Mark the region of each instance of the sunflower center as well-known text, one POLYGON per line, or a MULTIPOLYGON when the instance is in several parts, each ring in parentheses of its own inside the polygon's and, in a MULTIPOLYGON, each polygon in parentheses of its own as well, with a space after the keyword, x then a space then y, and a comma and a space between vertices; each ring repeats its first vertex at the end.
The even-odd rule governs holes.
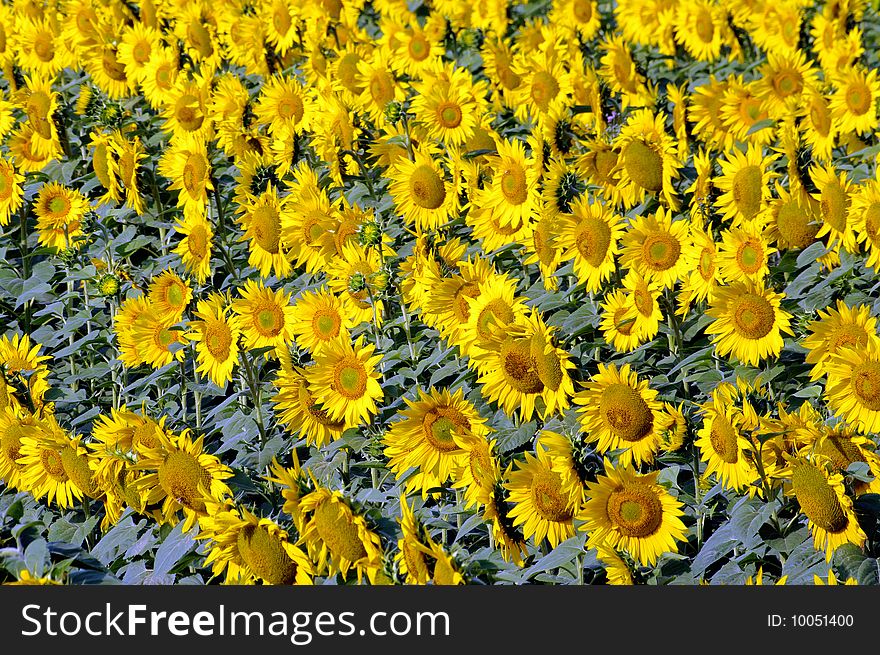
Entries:
POLYGON ((539 378, 544 386, 552 391, 556 391, 561 385, 564 375, 561 361, 555 349, 549 344, 544 336, 540 333, 533 336, 531 342, 531 348, 532 356, 535 362, 539 378))
POLYGON ((156 69, 154 77, 155 82, 158 88, 162 90, 166 90, 170 89, 173 83, 174 73, 172 66, 169 64, 163 64, 156 69))
POLYGON ((275 302, 263 304, 253 313, 254 322, 254 326, 261 336, 266 337, 277 337, 281 332, 284 325, 284 316, 283 309, 275 302))
POLYGON ((204 116, 199 109, 199 99, 194 95, 188 93, 182 95, 177 101, 175 105, 175 116, 178 122, 185 131, 190 132, 198 130, 202 125, 204 121, 204 116))
POLYGON ((819 229, 818 225, 813 224, 811 215, 797 202, 792 199, 780 206, 776 216, 776 226, 779 233, 779 245, 785 248, 803 249, 813 242, 819 229))
POLYGON ((437 407, 427 412, 423 420, 423 432, 427 441, 437 450, 443 452, 450 452, 460 449, 454 439, 454 434, 468 434, 470 429, 470 423, 460 411, 450 407, 437 407))
POLYGON ((663 160, 660 154, 640 140, 634 140, 623 150, 622 155, 626 171, 635 184, 650 192, 657 192, 662 189, 663 181, 663 160))
POLYGON ((821 199, 820 203, 822 212, 823 220, 827 223, 835 230, 841 233, 846 231, 847 223, 847 214, 848 196, 838 181, 834 180, 823 188, 821 192, 821 199))
POLYGON ((610 181, 611 174, 618 161, 618 153, 610 149, 597 152, 595 158, 595 166, 596 174, 600 181, 606 182, 610 181))
POLYGON ((479 336, 484 339, 488 339, 492 335, 494 326, 504 325, 511 322, 514 318, 513 312, 509 304, 503 299, 498 298, 489 302, 480 312, 476 322, 476 329, 479 336))
POLYGON ((763 248, 759 240, 749 238, 746 241, 739 245, 736 256, 737 263, 740 269, 747 274, 754 274, 763 266, 763 248))
POLYGON ((778 96, 784 98, 798 93, 802 90, 803 84, 802 78, 797 71, 790 70, 786 70, 777 73, 772 79, 772 84, 778 96))
POLYGON ((479 288, 477 284, 473 282, 465 282, 462 286, 457 289, 451 304, 453 313, 458 321, 463 323, 468 321, 470 314, 470 307, 466 299, 469 298, 475 298, 479 296, 479 288))
POLYGON ((132 57, 137 63, 143 65, 147 63, 151 56, 151 46, 149 42, 144 40, 140 40, 132 47, 132 57))
POLYGON ((251 226, 255 241, 259 245, 261 249, 271 254, 278 254, 280 247, 280 239, 281 229, 279 212, 272 205, 261 205, 252 212, 251 218, 252 222, 251 226))
POLYGON ((349 357, 344 359, 335 366, 333 377, 333 389, 350 400, 357 400, 363 397, 366 390, 368 377, 365 369, 362 363, 356 358, 349 357))
POLYGON ((612 231, 609 225, 599 218, 592 216, 581 217, 576 234, 576 246, 580 255, 591 267, 598 268, 604 262, 611 244, 612 231))
POLYGON ((410 40, 408 46, 408 51, 411 58, 415 61, 423 61, 430 55, 430 44, 424 36, 419 34, 414 34, 410 40))
POLYGON ((117 59, 115 50, 109 48, 104 50, 101 61, 103 70, 108 77, 113 80, 119 82, 126 82, 126 77, 124 67, 117 59))
POLYGON ((155 427, 153 423, 145 421, 136 427, 132 435, 132 449, 145 448, 147 449, 159 447, 160 443, 156 436, 155 427))
POLYGON ((447 101, 439 105, 436 113, 438 121, 443 128, 449 129, 453 129, 459 126, 462 121, 462 111, 459 104, 447 101))
POLYGON ((628 320, 626 315, 628 311, 626 307, 618 307, 615 311, 613 319, 614 325, 617 332, 624 336, 630 336, 635 326, 635 320, 628 320))
POLYGON ((282 36, 286 35, 292 24, 292 19, 290 14, 286 7, 285 3, 276 3, 274 9, 272 16, 272 21, 274 29, 282 36))
POLYGON ((642 249, 644 260, 648 267, 655 271, 664 271, 674 266, 678 260, 680 255, 681 249, 679 242, 669 232, 661 232, 648 235, 643 244, 642 249))
POLYGON ((571 520, 574 514, 566 496, 563 492, 561 481, 558 474, 546 469, 542 469, 534 474, 530 491, 532 500, 537 514, 544 520, 555 522, 565 522, 571 520))
POLYGON ((653 314, 655 307, 655 300, 654 298, 646 286, 642 285, 633 291, 633 299, 637 310, 642 316, 649 317, 653 314))
POLYGON ((506 382, 515 389, 524 394, 535 394, 543 391, 544 385, 537 371, 536 363, 532 355, 529 341, 523 340, 508 340, 503 344, 501 352, 502 368, 506 382))
POLYGON ((302 119, 304 115, 304 106, 301 98, 296 93, 288 93, 279 100, 277 107, 278 115, 284 119, 291 119, 295 123, 299 123, 302 119))
POLYGON ((546 110, 549 105, 558 94, 560 90, 560 85, 554 76, 546 71, 540 71, 533 75, 531 85, 531 96, 536 105, 542 110, 546 110))
POLYGON ((71 208, 71 202, 67 197, 60 195, 55 195, 48 201, 47 206, 49 212, 57 217, 65 217, 71 208))
POLYGON ((444 182, 433 167, 427 164, 422 164, 412 171, 409 183, 410 192, 414 203, 425 209, 433 210, 442 206, 446 197, 446 192, 444 182))
POLYGON ((510 161, 501 176, 500 185, 501 191, 504 196, 511 204, 518 205, 524 203, 528 197, 528 190, 526 173, 522 166, 510 161))
POLYGON ((858 365, 852 372, 851 385, 854 394, 862 406, 873 411, 880 411, 880 363, 869 361, 858 365))
POLYGON ((661 526, 663 514, 662 504, 656 492, 648 486, 640 483, 633 483, 616 490, 609 495, 606 508, 609 519, 616 529, 628 537, 643 538, 654 534, 661 526))
POLYGON ((167 495, 186 508, 202 513, 205 509, 203 493, 210 491, 211 476, 194 455, 181 451, 173 451, 167 455, 158 470, 158 476, 161 487, 167 495), (200 485, 205 491, 200 491, 200 485))
POLYGON ((169 347, 176 339, 176 332, 162 326, 156 333, 156 344, 162 349, 167 351, 169 347))
POLYGON ((827 137, 830 133, 832 125, 830 113, 828 106, 825 100, 820 97, 815 97, 810 106, 810 119, 813 129, 823 137, 827 137))
POLYGON ((312 327, 314 335, 325 342, 333 339, 339 334, 341 326, 341 318, 338 312, 330 309, 324 309, 316 312, 312 319, 312 327))
POLYGON ((772 330, 775 320, 774 308, 769 301, 761 296, 750 293, 745 293, 734 301, 733 308, 733 319, 734 325, 739 335, 749 339, 760 339, 767 335, 772 330))
POLYGON ((736 207, 745 220, 752 220, 760 211, 763 195, 763 175, 760 167, 756 165, 751 165, 741 168, 734 176, 732 187, 732 195, 736 207))
POLYGON ((187 157, 182 173, 182 180, 184 188, 190 195, 194 199, 198 197, 204 185, 204 181, 207 173, 207 163, 205 157, 200 153, 190 153, 187 157))
POLYGON ((846 89, 845 98, 848 109, 854 114, 861 116, 868 112, 871 107, 871 92, 868 85, 859 80, 851 82, 846 89))
POLYGON ((827 344, 827 351, 830 353, 837 353, 841 348, 852 346, 858 347, 863 346, 868 342, 868 334, 863 326, 856 324, 849 323, 839 325, 829 337, 827 344))
POLYGON ((228 359, 232 343, 232 333, 226 321, 210 321, 206 328, 204 339, 207 349, 213 357, 222 360, 228 359))
POLYGON ((720 459, 726 463, 733 464, 737 462, 739 458, 738 436, 736 430, 727 417, 719 415, 712 419, 710 431, 710 442, 713 449, 720 459))
POLYGON ((378 71, 373 74, 370 81, 370 92, 373 100, 376 105, 383 108, 394 98, 394 94, 393 81, 389 73, 382 71, 378 71))
POLYGON ((68 477, 65 471, 63 461, 60 453, 50 448, 43 448, 40 452, 40 460, 43 468, 47 474, 57 481, 61 482, 66 481, 68 477))
POLYGON ((351 52, 345 55, 340 59, 337 71, 337 75, 344 87, 350 92, 356 95, 360 94, 362 90, 357 81, 357 73, 358 63, 362 60, 357 53, 351 52))
POLYGON ((792 473, 792 484, 793 490, 803 512, 813 524, 830 533, 837 533, 842 531, 848 526, 848 520, 835 491, 829 484, 824 473, 816 467, 810 464, 803 464, 795 468, 792 473))
POLYGON ((47 94, 41 91, 33 91, 27 99, 26 112, 29 120, 31 124, 36 124, 47 120, 51 106, 51 99, 47 94))
POLYGON ((200 18, 197 17, 191 21, 187 28, 187 33, 190 42, 196 49, 203 58, 210 57, 214 50, 210 33, 202 23, 200 18))
POLYGON ((12 195, 14 188, 14 180, 12 171, 8 169, 0 169, 0 201, 8 200, 12 195))
POLYGON ((650 408, 637 390, 626 384, 617 383, 609 385, 602 393, 599 402, 599 410, 606 426, 618 437, 628 442, 638 442, 650 433, 653 427, 653 417, 650 408))
POLYGON ((35 37, 33 44, 33 49, 38 58, 45 63, 51 62, 54 58, 55 52, 52 34, 44 32, 39 32, 35 37))
POLYGON ((92 477, 92 471, 89 465, 89 458, 84 455, 79 455, 74 448, 68 447, 61 452, 61 459, 65 474, 82 492, 88 496, 93 498, 100 493, 92 477))
POLYGON ((580 23, 587 23, 592 19, 593 13, 592 3, 591 0, 573 0, 571 7, 572 8, 572 12, 576 20, 580 23))
POLYGON ((714 257, 715 253, 713 249, 706 247, 701 251, 698 263, 698 271, 701 277, 707 282, 713 279, 715 270, 714 257))
POLYGON ((332 554, 348 561, 355 562, 367 556, 367 552, 360 538, 358 528, 351 519, 338 509, 337 504, 328 500, 321 503, 315 511, 314 518, 316 529, 320 538, 325 543, 332 554))
POLYGON ((880 215, 880 202, 874 202, 864 211, 864 231, 872 245, 876 246, 880 244, 880 215))
POLYGON ((469 467, 473 478, 476 484, 480 487, 485 487, 487 483, 493 479, 490 473, 492 466, 488 449, 484 441, 480 441, 470 452, 469 459, 469 467))
POLYGON ((254 574, 273 585, 292 584, 295 580, 297 569, 297 565, 287 554, 279 537, 273 534, 264 526, 247 525, 240 530, 237 541, 238 550, 244 562, 254 574))
POLYGON ((817 451, 831 460, 836 469, 844 471, 854 462, 865 461, 863 456, 858 446, 849 438, 843 435, 838 435, 832 434, 823 439, 817 451))
POLYGON ((701 8, 694 22, 695 32, 702 42, 708 44, 713 42, 715 35, 715 25, 710 12, 706 8, 701 8))
POLYGON ((172 283, 167 287, 166 294, 166 301, 170 306, 176 310, 184 308, 186 304, 186 292, 187 288, 183 285, 173 280, 172 283))
POLYGON ((191 230, 187 237, 187 248, 190 254, 197 260, 201 260, 207 255, 208 245, 208 235, 207 231, 203 225, 197 223, 191 230))

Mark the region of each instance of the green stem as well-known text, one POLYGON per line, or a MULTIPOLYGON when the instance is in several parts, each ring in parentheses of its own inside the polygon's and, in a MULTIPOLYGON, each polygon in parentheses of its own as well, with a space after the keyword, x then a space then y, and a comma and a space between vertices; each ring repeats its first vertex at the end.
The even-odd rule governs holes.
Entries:
POLYGON ((259 386, 257 377, 250 358, 245 351, 241 351, 240 357, 248 382, 249 389, 256 414, 256 420, 258 427, 262 446, 265 446, 267 442, 267 434, 264 423, 262 413, 262 407, 261 390, 259 386))
MULTIPOLYGON (((202 426, 202 392, 196 388, 193 391, 196 422, 196 427, 197 431, 201 432, 202 426)), ((193 357, 193 378, 197 388, 200 383, 197 367, 197 363, 195 355, 193 357)))

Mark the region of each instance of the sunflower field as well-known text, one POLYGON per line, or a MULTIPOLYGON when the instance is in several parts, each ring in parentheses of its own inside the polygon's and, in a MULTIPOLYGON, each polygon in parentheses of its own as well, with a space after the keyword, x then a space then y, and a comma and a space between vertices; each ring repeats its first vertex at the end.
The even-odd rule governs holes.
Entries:
POLYGON ((880 12, 869 0, 480 0, 2 0, 0 21, 0 584, 651 584, 880 584, 880 174, 880 12))

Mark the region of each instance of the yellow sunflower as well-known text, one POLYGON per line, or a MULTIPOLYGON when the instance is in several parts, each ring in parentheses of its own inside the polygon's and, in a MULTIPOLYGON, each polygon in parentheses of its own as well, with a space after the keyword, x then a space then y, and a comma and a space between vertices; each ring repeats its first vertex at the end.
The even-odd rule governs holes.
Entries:
POLYGON ((614 364, 606 365, 599 362, 598 371, 586 385, 585 389, 575 394, 574 403, 584 406, 578 410, 580 423, 590 442, 597 442, 597 450, 601 453, 621 449, 620 462, 625 466, 653 461, 655 453, 659 450, 661 435, 671 422, 670 417, 662 412, 663 405, 656 399, 657 391, 650 388, 647 380, 640 380, 628 363, 619 368, 614 364))
POLYGON ((713 182, 721 192, 716 201, 716 206, 723 214, 724 218, 736 226, 756 220, 761 214, 770 198, 769 183, 774 176, 768 169, 774 160, 773 156, 764 156, 759 146, 750 144, 745 152, 735 149, 729 150, 725 159, 720 161, 722 175, 713 182))
POLYGON ((497 155, 489 155, 488 162, 492 172, 491 179, 480 192, 476 199, 475 205, 490 215, 501 229, 525 224, 534 219, 537 210, 539 174, 533 156, 527 156, 523 142, 519 140, 498 139, 496 143, 497 147, 497 155))
POLYGON ((191 213, 176 221, 175 230, 183 236, 173 252, 179 255, 184 266, 199 284, 204 284, 211 273, 211 254, 214 235, 213 226, 202 213, 191 213))
POLYGON ((159 317, 171 324, 178 322, 193 298, 193 292, 190 286, 174 272, 169 269, 154 277, 150 284, 148 298, 153 309, 159 317))
POLYGON ((211 179, 211 164, 205 142, 201 138, 187 136, 179 137, 159 158, 157 169, 160 174, 171 181, 170 189, 178 191, 178 204, 188 214, 205 215, 208 198, 208 192, 214 189, 211 179))
POLYGON ((876 69, 866 70, 858 66, 851 66, 838 73, 834 83, 835 89, 830 97, 829 108, 842 133, 853 132, 860 134, 873 133, 879 124, 876 105, 880 95, 880 80, 876 69))
POLYGON ((273 383, 277 390, 272 399, 279 422, 291 433, 298 433, 305 438, 308 444, 321 447, 341 437, 344 431, 350 426, 343 420, 335 420, 320 405, 309 390, 309 368, 294 368, 283 355, 281 359, 282 365, 273 383))
POLYGON ((741 431, 742 419, 738 409, 731 406, 721 394, 712 393, 710 402, 701 405, 703 416, 703 424, 697 435, 695 442, 700 451, 701 459, 707 463, 705 475, 715 475, 724 487, 737 491, 750 487, 759 479, 758 471, 753 462, 751 454, 752 447, 741 431))
POLYGON ((183 530, 187 531, 202 517, 207 516, 207 502, 219 502, 233 494, 224 480, 233 477, 233 472, 215 456, 204 452, 204 435, 193 441, 188 429, 178 435, 157 432, 158 444, 149 448, 142 442, 138 450, 138 460, 133 469, 145 473, 134 482, 135 490, 147 506, 161 504, 161 520, 168 523, 176 523, 178 512, 182 510, 185 516, 183 530))
POLYGON ((686 529, 680 517, 684 515, 683 504, 657 483, 658 472, 641 475, 625 466, 615 468, 605 459, 605 475, 598 476, 597 481, 587 483, 587 501, 578 517, 585 522, 580 529, 589 532, 587 548, 602 546, 625 551, 644 566, 653 566, 664 553, 677 552, 677 542, 686 540, 686 529))
POLYGON ((845 171, 838 172, 833 165, 829 164, 824 166, 813 165, 808 172, 819 193, 812 195, 819 202, 822 224, 816 236, 818 239, 827 236, 828 247, 835 248, 842 247, 849 252, 853 253, 857 252, 856 236, 854 228, 854 221, 850 220, 850 208, 853 192, 852 184, 848 175, 845 171))
POLYGON ((7 159, 0 157, 0 226, 5 226, 9 224, 11 216, 21 207, 24 199, 24 193, 23 188, 24 176, 19 173, 13 163, 7 159))
POLYGON ((365 573, 370 581, 374 581, 382 565, 382 547, 379 535, 370 528, 363 517, 353 511, 341 492, 320 487, 299 499, 299 509, 305 516, 301 536, 313 561, 317 563, 317 573, 333 577, 339 572, 345 579, 351 569, 355 570, 360 583, 365 573))
POLYGON ((33 206, 33 211, 37 218, 38 237, 40 244, 56 250, 66 250, 77 245, 77 238, 83 235, 82 224, 85 214, 90 208, 87 198, 78 190, 68 188, 56 182, 52 182, 41 187, 33 206))
POLYGON ((600 306, 602 310, 602 315, 599 327, 606 342, 611 345, 616 351, 624 353, 629 352, 643 344, 642 332, 637 328, 636 309, 625 292, 616 289, 607 294, 600 306))
POLYGON ((447 181, 445 173, 434 159, 421 149, 414 149, 414 160, 404 157, 398 157, 388 171, 389 191, 399 212, 407 223, 414 225, 417 231, 427 231, 436 229, 454 219, 458 209, 458 191, 453 184, 447 181))
POLYGON ((777 197, 770 201, 766 214, 767 224, 766 238, 769 243, 774 244, 781 250, 787 250, 791 249, 802 250, 816 241, 816 236, 820 228, 820 221, 816 212, 818 204, 811 196, 801 189, 797 189, 791 192, 776 182, 777 197))
POLYGON ((656 283, 662 288, 673 287, 677 281, 685 275, 688 264, 683 256, 689 240, 689 221, 685 220, 673 221, 670 214, 660 206, 655 214, 639 216, 632 221, 622 238, 622 250, 621 261, 622 265, 635 271, 647 281, 656 283))
POLYGON ((312 585, 313 565, 304 552, 290 540, 290 535, 274 521, 268 518, 259 518, 244 507, 237 508, 230 502, 222 504, 209 501, 206 505, 207 515, 199 519, 200 532, 196 539, 208 541, 209 552, 205 561, 205 566, 211 566, 213 576, 217 577, 225 573, 224 579, 227 584, 250 583, 257 580, 270 585, 312 585))
POLYGON ((296 342, 299 347, 312 353, 318 352, 338 337, 347 338, 353 324, 340 298, 325 288, 314 291, 304 291, 294 303, 295 319, 292 329, 296 342))
POLYGON ((764 231, 753 223, 744 224, 738 228, 731 228, 722 233, 722 242, 716 260, 720 276, 725 282, 748 281, 758 284, 762 283, 769 273, 768 258, 777 251, 768 244, 764 231))
POLYGON ((469 401, 465 400, 463 390, 459 389, 453 393, 446 389, 437 390, 432 387, 428 393, 418 390, 418 398, 413 400, 403 397, 408 407, 397 414, 403 419, 392 423, 382 439, 389 469, 400 479, 411 469, 416 469, 416 474, 407 477, 405 489, 408 493, 419 489, 423 497, 427 497, 429 490, 441 487, 447 483, 458 469, 466 465, 467 453, 457 444, 456 437, 463 439, 471 436, 485 440, 489 433, 484 420, 469 401))
POLYGON ((806 356, 806 363, 814 365, 811 371, 811 380, 818 380, 828 372, 826 366, 830 359, 842 348, 849 347, 860 349, 880 346, 880 338, 877 334, 877 318, 872 315, 871 307, 867 305, 849 306, 842 300, 838 300, 835 307, 827 307, 823 310, 818 310, 818 316, 806 326, 809 333, 801 340, 801 345, 809 351, 806 356))
POLYGON ((836 549, 849 542, 861 548, 867 538, 858 523, 852 508, 852 501, 846 494, 841 473, 831 473, 829 460, 816 455, 811 460, 801 457, 789 458, 788 467, 782 472, 789 482, 787 494, 797 499, 802 513, 807 517, 810 531, 813 535, 815 549, 826 552, 826 560, 830 561, 836 549))
POLYGON ((188 322, 190 330, 185 336, 195 342, 196 357, 198 364, 197 371, 205 375, 223 389, 233 376, 233 372, 239 353, 239 343, 240 331, 229 319, 229 303, 226 297, 216 292, 212 292, 207 299, 198 301, 197 308, 193 314, 196 319, 188 322))
POLYGON ((849 346, 839 348, 824 365, 827 375, 827 381, 824 395, 832 412, 867 434, 880 431, 880 346, 876 345, 876 336, 875 340, 861 348, 849 346))
POLYGON ((328 343, 319 353, 314 353, 316 365, 308 371, 310 391, 321 406, 333 420, 345 420, 348 425, 359 425, 378 412, 377 402, 385 397, 379 382, 381 374, 376 368, 382 358, 382 353, 374 355, 375 345, 365 344, 362 336, 353 343, 347 338, 338 338, 328 343))
POLYGON ((575 534, 573 519, 580 509, 581 497, 565 485, 562 476, 553 469, 553 460, 545 446, 536 444, 535 456, 526 451, 524 460, 515 459, 516 469, 508 474, 504 487, 509 493, 508 501, 514 504, 508 515, 513 521, 513 526, 521 526, 525 540, 532 537, 536 546, 547 540, 552 548, 575 534))
POLYGON ((250 349, 269 347, 280 349, 293 342, 293 325, 295 321, 295 311, 290 302, 291 294, 279 289, 275 292, 261 283, 249 279, 239 291, 240 297, 232 302, 232 309, 235 315, 230 321, 243 335, 245 348, 250 349))
POLYGON ((642 108, 631 113, 614 144, 620 153, 613 173, 618 177, 617 188, 626 207, 631 208, 643 201, 648 196, 654 196, 673 211, 680 205, 672 181, 677 178, 682 165, 677 156, 675 140, 665 131, 665 113, 642 108))
POLYGON ((250 196, 247 204, 239 205, 239 222, 244 232, 240 240, 248 242, 249 252, 248 263, 256 268, 262 278, 267 278, 272 274, 281 279, 287 277, 292 270, 291 259, 281 226, 286 222, 285 214, 290 211, 287 202, 287 196, 280 198, 278 192, 270 181, 264 191, 255 196, 250 196))
POLYGON ((705 329, 707 334, 713 335, 712 340, 720 357, 731 355, 743 363, 757 366, 762 360, 779 354, 783 346, 783 334, 793 335, 790 323, 792 315, 779 306, 785 294, 777 293, 761 284, 746 282, 734 282, 728 286, 718 287, 709 298, 710 303, 706 313, 715 320, 705 329))
POLYGON ((580 283, 585 284, 586 292, 598 292, 615 271, 615 257, 619 252, 619 241, 624 232, 622 219, 610 206, 597 202, 590 202, 585 195, 571 204, 571 213, 561 216, 557 223, 558 231, 555 236, 563 260, 573 260, 574 271, 580 283))

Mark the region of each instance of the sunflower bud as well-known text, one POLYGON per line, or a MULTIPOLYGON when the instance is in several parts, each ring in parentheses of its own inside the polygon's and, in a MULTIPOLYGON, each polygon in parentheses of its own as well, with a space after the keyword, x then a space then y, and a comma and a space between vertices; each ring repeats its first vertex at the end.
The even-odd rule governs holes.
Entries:
POLYGON ((358 234, 360 244, 364 246, 370 246, 380 243, 382 236, 381 230, 375 221, 369 221, 361 224, 358 234))
POLYGON ((101 295, 106 296, 112 296, 117 294, 120 289, 120 283, 118 278, 112 274, 105 274, 98 280, 98 290, 101 295))
POLYGON ((349 279, 349 290, 356 293, 365 289, 367 283, 366 279, 364 275, 360 273, 354 273, 349 279))
POLYGON ((401 103, 396 101, 390 101, 385 108, 385 118, 391 123, 395 123, 400 120, 403 110, 401 103))
POLYGON ((375 273, 370 276, 370 283, 373 288, 381 291, 387 288, 390 281, 390 277, 386 271, 380 271, 375 273))

